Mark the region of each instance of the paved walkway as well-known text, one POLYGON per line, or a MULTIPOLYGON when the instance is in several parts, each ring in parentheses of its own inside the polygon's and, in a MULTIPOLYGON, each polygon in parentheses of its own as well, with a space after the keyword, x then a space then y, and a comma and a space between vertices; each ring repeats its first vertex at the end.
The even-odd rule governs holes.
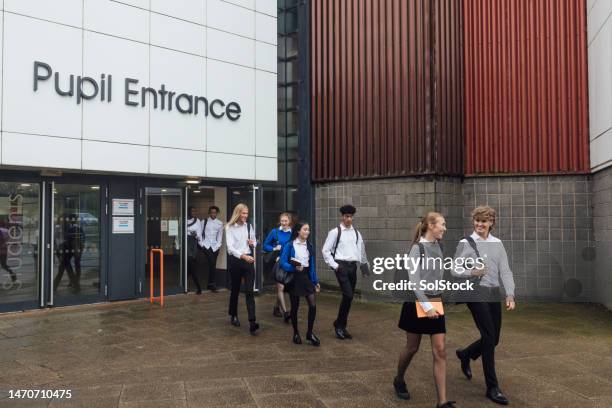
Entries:
MULTIPOLYGON (((335 339, 330 329, 339 299, 331 293, 319 297, 316 330, 323 343, 320 348, 292 345, 290 328, 271 315, 273 298, 269 295, 258 297, 257 304, 262 330, 258 337, 249 336, 247 324, 240 328, 231 327, 226 317, 227 292, 169 297, 164 308, 141 301, 32 312, 0 316, 0 407, 148 407, 434 407, 435 403, 429 342, 424 341, 407 377, 414 400, 406 402, 395 399, 391 384, 398 351, 405 339, 396 325, 399 305, 375 303, 357 303, 351 313, 350 328, 355 340, 343 342, 335 339), (71 400, 8 400, 6 391, 12 388, 47 389, 72 389, 71 400)), ((504 314, 502 340, 497 356, 501 385, 515 407, 607 407, 612 405, 612 313, 594 305, 520 304, 517 312, 504 314)), ((456 306, 447 311, 449 363, 449 397, 458 401, 458 407, 495 407, 483 397, 484 387, 480 363, 473 366, 475 377, 470 383, 461 376, 453 350, 477 336, 466 307, 456 306)), ((240 314, 245 324, 244 299, 240 298, 240 314)), ((302 307, 302 327, 307 308, 302 307)))

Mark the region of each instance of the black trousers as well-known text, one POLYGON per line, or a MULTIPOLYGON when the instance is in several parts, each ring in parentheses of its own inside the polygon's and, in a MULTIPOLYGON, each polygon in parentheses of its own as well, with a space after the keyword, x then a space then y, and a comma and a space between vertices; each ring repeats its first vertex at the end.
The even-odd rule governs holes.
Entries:
POLYGON ((347 325, 347 321, 355 291, 357 277, 356 273, 357 269, 357 263, 353 262, 337 261, 339 265, 335 271, 336 277, 342 293, 342 299, 340 304, 337 318, 335 324, 337 328, 345 329, 347 325))
POLYGON ((214 251, 213 252, 212 248, 202 248, 202 249, 206 263, 208 274, 208 279, 207 284, 208 288, 212 288, 216 287, 216 282, 215 278, 216 270, 217 258, 220 250, 214 251))
POLYGON ((196 256, 190 257, 192 256, 188 256, 188 275, 190 275, 195 284, 198 291, 199 292, 201 292, 201 285, 200 285, 197 272, 198 272, 197 267, 198 265, 196 256))
POLYGON ((255 309, 254 290, 253 290, 255 275, 254 265, 233 256, 229 256, 229 265, 228 265, 231 283, 231 288, 228 312, 229 316, 237 316, 237 305, 243 277, 244 279, 244 289, 246 301, 246 305, 248 314, 248 320, 251 322, 256 322, 255 309))
POLYGON ((54 290, 57 290, 63 276, 65 270, 68 274, 71 287, 76 288, 80 288, 81 266, 81 252, 70 253, 73 251, 69 248, 65 248, 60 256, 60 263, 58 267, 58 273, 54 280, 54 290), (75 269, 73 269, 71 261, 72 257, 74 257, 75 269))
POLYGON ((482 357, 483 370, 487 388, 498 387, 498 382, 495 370, 495 358, 494 356, 495 348, 499 342, 500 336, 502 317, 500 302, 471 302, 467 304, 475 323, 480 332, 481 338, 470 345, 465 349, 469 357, 473 360, 482 357))

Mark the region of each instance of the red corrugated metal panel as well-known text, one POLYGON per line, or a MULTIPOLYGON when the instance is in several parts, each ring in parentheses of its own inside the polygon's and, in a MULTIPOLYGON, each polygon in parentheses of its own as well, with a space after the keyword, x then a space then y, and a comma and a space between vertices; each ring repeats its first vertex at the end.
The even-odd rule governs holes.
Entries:
POLYGON ((462 170, 462 106, 463 100, 461 82, 461 0, 311 0, 311 65, 312 115, 311 132, 313 177, 314 181, 396 176, 427 173, 460 174, 462 170))
POLYGON ((580 173, 589 171, 588 142, 588 116, 586 36, 586 6, 584 0, 463 0, 464 38, 466 157, 465 171, 467 175, 497 173, 580 173))

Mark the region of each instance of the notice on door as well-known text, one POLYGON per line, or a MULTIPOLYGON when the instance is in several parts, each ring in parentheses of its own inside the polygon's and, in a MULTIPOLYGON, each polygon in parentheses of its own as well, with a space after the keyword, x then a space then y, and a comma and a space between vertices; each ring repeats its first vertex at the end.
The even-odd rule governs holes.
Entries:
POLYGON ((168 235, 171 236, 177 236, 179 228, 178 227, 178 220, 168 220, 168 235))
POLYGON ((120 217, 112 216, 113 222, 112 234, 134 234, 134 217, 120 217))
POLYGON ((112 215, 134 215, 134 199, 112 199, 112 215))

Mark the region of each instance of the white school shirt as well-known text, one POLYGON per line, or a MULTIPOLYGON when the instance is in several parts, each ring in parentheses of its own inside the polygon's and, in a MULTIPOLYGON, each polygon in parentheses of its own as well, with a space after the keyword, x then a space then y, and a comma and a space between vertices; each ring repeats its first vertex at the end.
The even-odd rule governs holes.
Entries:
POLYGON ((234 257, 239 258, 245 254, 249 255, 251 251, 248 245, 247 239, 252 239, 254 242, 254 246, 257 244, 255 234, 254 228, 250 226, 250 237, 247 236, 248 232, 247 223, 242 224, 234 223, 236 224, 226 226, 226 232, 227 252, 234 257))
POLYGON ((201 227, 201 232, 199 241, 199 245, 207 249, 211 248, 215 252, 220 248, 222 244, 223 228, 223 222, 217 218, 213 220, 212 218, 208 217, 206 224, 205 231, 204 228, 205 221, 200 221, 201 227))
POLYGON ((323 256, 326 263, 334 270, 339 266, 336 260, 350 261, 355 261, 366 265, 368 262, 365 250, 365 246, 361 234, 357 230, 358 238, 355 235, 356 231, 352 226, 348 228, 341 222, 340 227, 342 232, 334 257, 331 252, 334 247, 338 234, 337 227, 329 231, 327 238, 322 249, 323 256))
POLYGON ((294 251, 295 253, 294 258, 300 262, 303 267, 309 267, 309 262, 310 256, 307 245, 307 241, 301 242, 297 237, 293 242, 294 251))
POLYGON ((200 241, 201 237, 201 227, 200 220, 196 218, 194 223, 194 218, 189 218, 187 221, 187 232, 188 236, 193 236, 197 238, 198 242, 200 241), (193 222, 191 226, 188 224, 192 223, 193 222))

